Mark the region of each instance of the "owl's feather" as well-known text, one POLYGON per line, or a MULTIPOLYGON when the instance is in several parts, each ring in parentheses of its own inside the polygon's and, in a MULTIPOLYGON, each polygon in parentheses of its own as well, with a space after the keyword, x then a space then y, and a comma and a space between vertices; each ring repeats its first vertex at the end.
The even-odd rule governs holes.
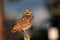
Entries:
MULTIPOLYGON (((24 15, 18 20, 17 21, 13 27, 12 31, 14 32, 23 30, 24 31, 28 29, 32 26, 32 23, 34 19, 34 16, 32 15, 24 15)), ((25 13, 26 13, 26 12, 25 11, 25 13)), ((29 11, 29 13, 30 13, 30 12, 29 11)))

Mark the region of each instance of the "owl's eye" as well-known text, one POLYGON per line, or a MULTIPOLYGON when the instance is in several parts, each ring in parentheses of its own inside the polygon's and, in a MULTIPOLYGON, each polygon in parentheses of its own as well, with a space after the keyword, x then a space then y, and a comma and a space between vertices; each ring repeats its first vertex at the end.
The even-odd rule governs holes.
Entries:
POLYGON ((25 13, 28 14, 30 13, 25 13))

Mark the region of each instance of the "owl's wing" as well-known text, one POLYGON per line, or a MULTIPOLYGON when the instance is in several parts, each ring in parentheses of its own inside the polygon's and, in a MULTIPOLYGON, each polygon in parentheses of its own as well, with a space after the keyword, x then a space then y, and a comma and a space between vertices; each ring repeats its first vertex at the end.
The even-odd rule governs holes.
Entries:
POLYGON ((31 16, 29 23, 32 23, 34 19, 34 16, 31 16))
POLYGON ((24 17, 26 16, 22 16, 21 18, 16 21, 16 24, 21 23, 21 25, 24 20, 24 17))

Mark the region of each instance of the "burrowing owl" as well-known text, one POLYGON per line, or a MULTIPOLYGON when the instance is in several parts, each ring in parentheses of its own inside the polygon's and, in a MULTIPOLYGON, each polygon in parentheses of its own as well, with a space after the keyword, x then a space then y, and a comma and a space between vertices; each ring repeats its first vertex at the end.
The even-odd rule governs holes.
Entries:
POLYGON ((13 27, 13 29, 11 31, 15 33, 17 31, 23 31, 24 32, 32 26, 32 23, 34 19, 34 15, 33 17, 32 12, 31 10, 25 10, 22 17, 18 20, 17 21, 13 27))

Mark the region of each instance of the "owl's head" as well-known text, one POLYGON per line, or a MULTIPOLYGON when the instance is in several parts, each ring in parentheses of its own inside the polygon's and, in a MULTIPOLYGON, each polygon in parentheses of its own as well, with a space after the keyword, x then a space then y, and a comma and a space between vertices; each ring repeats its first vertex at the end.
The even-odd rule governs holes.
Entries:
POLYGON ((24 13, 24 15, 32 15, 32 11, 30 10, 25 10, 24 13))

